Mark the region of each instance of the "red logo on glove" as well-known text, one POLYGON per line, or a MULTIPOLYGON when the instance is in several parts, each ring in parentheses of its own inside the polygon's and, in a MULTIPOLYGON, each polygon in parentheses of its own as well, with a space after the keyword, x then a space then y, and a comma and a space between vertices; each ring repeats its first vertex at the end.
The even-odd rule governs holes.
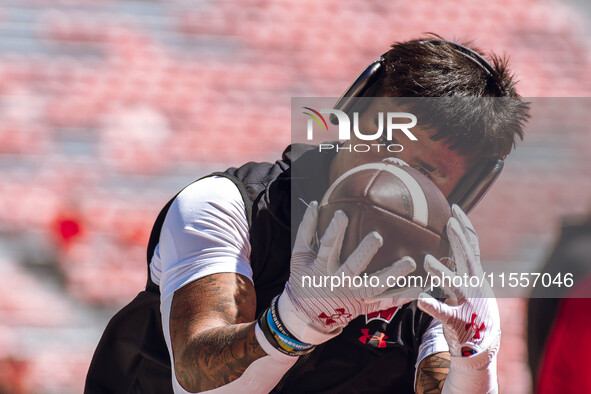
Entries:
POLYGON ((369 329, 361 329, 362 334, 363 334, 359 339, 363 344, 367 344, 368 341, 378 341, 378 348, 382 348, 387 347, 387 343, 384 340, 389 338, 383 333, 378 333, 381 335, 369 335, 369 329))
POLYGON ((350 313, 346 312, 344 308, 340 308, 335 310, 336 313, 333 314, 329 316, 327 315, 323 312, 319 315, 317 316, 321 319, 326 319, 324 324, 331 324, 336 323, 336 319, 338 319, 342 317, 346 318, 350 318, 352 316, 350 313))
POLYGON ((466 324, 465 328, 467 332, 470 328, 475 331, 475 333, 473 337, 475 339, 480 339, 480 331, 484 329, 485 329, 485 325, 483 322, 479 327, 475 321, 477 314, 473 313, 471 318, 471 322, 466 324))

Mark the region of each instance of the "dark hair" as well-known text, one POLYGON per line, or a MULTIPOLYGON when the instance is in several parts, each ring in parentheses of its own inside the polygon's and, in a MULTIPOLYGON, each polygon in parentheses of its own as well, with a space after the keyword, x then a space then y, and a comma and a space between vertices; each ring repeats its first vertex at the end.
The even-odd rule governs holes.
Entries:
MULTIPOLYGON (((385 71, 373 94, 377 96, 399 97, 410 111, 418 117, 420 125, 434 127, 437 131, 432 138, 436 140, 442 139, 450 144, 450 149, 458 149, 462 155, 479 159, 488 158, 502 158, 509 154, 518 139, 523 139, 523 129, 529 117, 529 103, 523 101, 515 89, 516 80, 509 71, 507 59, 493 54, 489 54, 490 62, 485 67, 477 56, 433 34, 413 41, 394 43, 391 48, 383 57, 385 71), (430 100, 416 99, 418 97, 435 98, 430 100), (487 70, 488 65, 492 65, 492 70, 487 70)), ((482 55, 479 49, 462 44, 482 55)))

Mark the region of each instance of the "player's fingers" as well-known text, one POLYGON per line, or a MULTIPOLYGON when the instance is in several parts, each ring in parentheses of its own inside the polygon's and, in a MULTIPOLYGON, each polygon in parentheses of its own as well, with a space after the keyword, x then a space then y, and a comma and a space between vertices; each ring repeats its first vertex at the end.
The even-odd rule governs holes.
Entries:
POLYGON ((459 206, 453 203, 452 208, 452 214, 458 221, 466 238, 472 249, 474 254, 480 259, 479 239, 477 234, 471 222, 467 216, 459 206))
POLYGON ((367 267, 371 260, 383 243, 383 239, 377 231, 373 231, 366 235, 357 247, 351 254, 340 268, 336 271, 338 275, 355 276, 360 275, 367 267))
POLYGON ((367 304, 370 305, 370 311, 383 311, 395 307, 399 307, 403 305, 411 302, 417 299, 419 292, 416 296, 408 297, 401 295, 395 295, 392 297, 386 297, 381 294, 376 297, 372 298, 366 298, 362 300, 367 304))
POLYGON ((421 293, 417 301, 417 306, 424 312, 428 314, 443 324, 447 324, 449 320, 453 317, 453 311, 451 307, 427 294, 428 293, 421 293))
POLYGON ((311 248, 313 239, 314 239, 316 233, 318 213, 318 203, 315 201, 311 201, 306 210, 303 218, 300 224, 296 235, 296 239, 294 245, 294 250, 304 249, 304 251, 311 248))
MULTIPOLYGON (((483 272, 480 262, 480 258, 474 251, 473 245, 468 237, 476 237, 474 240, 476 248, 478 248, 478 243, 477 236, 472 232, 461 227, 463 226, 455 219, 450 229, 452 239, 449 241, 454 244, 457 251, 463 256, 464 268, 465 272, 470 276, 475 276, 480 277, 483 272)), ((452 252, 454 247, 452 246, 452 252)))
POLYGON ((348 223, 348 219, 346 215, 343 211, 338 210, 335 214, 343 215, 345 217, 346 221, 345 225, 340 229, 341 231, 337 232, 334 243, 329 253, 327 264, 327 272, 332 275, 338 271, 341 265, 340 258, 343 242, 345 236, 348 223))
POLYGON ((450 218, 447 223, 446 230, 450 244, 455 264, 455 269, 459 276, 470 275, 471 270, 469 266, 474 259, 473 252, 465 237, 458 221, 454 218, 450 218))
MULTIPOLYGON (((416 264, 413 258, 409 256, 405 256, 400 259, 389 266, 381 269, 372 275, 378 277, 381 284, 386 284, 390 279, 390 281, 394 280, 398 277, 405 276, 412 272, 416 269, 416 264)), ((390 287, 394 284, 392 284, 387 287, 390 287)))
MULTIPOLYGON (((337 248, 339 253, 348 222, 348 219, 344 212, 337 210, 334 214, 332 219, 320 241, 320 245, 317 257, 322 262, 329 264, 332 257, 334 260, 334 252, 337 248)), ((338 252, 337 254, 337 260, 338 258, 338 252)))
POLYGON ((426 255, 424 262, 424 269, 431 277, 431 284, 437 284, 445 293, 449 297, 453 299, 460 298, 463 294, 462 288, 454 286, 454 279, 457 275, 439 261, 433 255, 426 255))
POLYGON ((383 274, 393 277, 397 277, 406 276, 410 273, 416 270, 416 264, 413 258, 409 256, 404 256, 384 271, 387 271, 383 274))
POLYGON ((394 306, 399 306, 416 300, 423 291, 421 287, 410 286, 412 287, 391 288, 383 292, 376 295, 376 298, 385 299, 389 299, 393 301, 394 306))
POLYGON ((372 274, 372 276, 377 278, 376 283, 379 283, 378 291, 373 294, 377 294, 395 285, 396 278, 408 275, 416 269, 416 264, 410 256, 405 256, 389 266, 381 269, 372 274))
MULTIPOLYGON (((368 297, 374 297, 379 295, 379 298, 395 296, 396 294, 389 295, 383 293, 396 285, 397 278, 403 277, 414 271, 416 268, 416 264, 410 256, 405 256, 390 266, 382 269, 371 275, 378 279, 374 281, 378 286, 368 287, 366 295, 368 297)), ((400 290, 403 289, 399 287, 391 290, 400 290)), ((407 296, 411 298, 411 295, 407 296)), ((417 292, 416 296, 418 296, 417 292)))

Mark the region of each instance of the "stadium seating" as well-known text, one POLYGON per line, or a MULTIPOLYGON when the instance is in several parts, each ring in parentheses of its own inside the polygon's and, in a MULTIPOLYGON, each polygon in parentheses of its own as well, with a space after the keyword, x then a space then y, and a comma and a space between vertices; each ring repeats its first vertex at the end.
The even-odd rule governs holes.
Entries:
MULTIPOLYGON (((357 74, 387 49, 392 40, 405 40, 433 30, 449 39, 473 39, 478 46, 509 54, 524 97, 583 97, 591 95, 589 24, 574 8, 557 0, 542 2, 532 0, 475 2, 468 0, 433 3, 426 0, 402 1, 227 0, 202 2, 162 1, 92 1, 7 0, 0 5, 0 208, 0 251, 0 271, 7 278, 8 290, 0 301, 0 338, 9 338, 13 346, 0 339, 0 371, 0 392, 80 393, 91 353, 108 318, 142 289, 146 278, 145 247, 153 219, 170 196, 195 177, 248 160, 273 160, 290 140, 290 97, 338 97, 357 74), (41 274, 49 270, 56 276, 51 281, 41 274)), ((506 266, 538 264, 552 241, 561 215, 586 212, 591 201, 590 146, 585 125, 589 124, 583 101, 532 99, 537 114, 520 149, 508 159, 505 172, 484 203, 472 215, 480 235, 484 259, 506 266)), ((499 368, 502 393, 526 393, 530 385, 524 357, 524 300, 500 300, 504 333, 499 368)))

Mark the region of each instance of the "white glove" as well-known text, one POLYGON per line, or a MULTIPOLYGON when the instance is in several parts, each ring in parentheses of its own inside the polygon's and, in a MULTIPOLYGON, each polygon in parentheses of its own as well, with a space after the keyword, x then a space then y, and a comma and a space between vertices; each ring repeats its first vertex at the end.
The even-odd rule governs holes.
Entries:
POLYGON ((367 280, 368 286, 355 287, 353 277, 361 274, 383 243, 381 236, 376 232, 369 233, 341 266, 339 256, 348 221, 346 215, 341 211, 336 212, 320 242, 318 253, 314 249, 313 243, 316 237, 318 210, 318 202, 311 202, 306 212, 298 230, 292 255, 290 277, 278 302, 278 315, 289 332, 299 340, 311 344, 319 344, 339 334, 344 326, 361 314, 365 314, 402 305, 417 298, 421 290, 416 288, 392 289, 385 287, 387 276, 395 277, 404 276, 415 270, 416 266, 413 258, 405 257, 388 267, 371 275, 379 278, 379 286, 373 287, 369 285, 369 275, 367 280), (306 276, 313 278, 328 278, 327 286, 315 287, 303 284, 302 279, 306 276), (345 280, 331 290, 330 279, 348 277, 352 281, 345 280))
POLYGON ((425 257, 425 269, 431 276, 446 277, 453 280, 442 280, 442 289, 449 298, 445 304, 424 293, 418 298, 418 307, 442 323, 445 338, 450 348, 451 360, 450 372, 447 376, 442 393, 497 393, 496 366, 496 356, 499 349, 501 332, 499 312, 496 300, 489 284, 484 277, 480 261, 480 253, 477 235, 470 221, 458 206, 454 205, 452 209, 452 215, 447 224, 447 231, 458 276, 478 277, 481 286, 471 286, 469 281, 464 280, 461 286, 454 286, 453 279, 456 275, 431 255, 425 257))

